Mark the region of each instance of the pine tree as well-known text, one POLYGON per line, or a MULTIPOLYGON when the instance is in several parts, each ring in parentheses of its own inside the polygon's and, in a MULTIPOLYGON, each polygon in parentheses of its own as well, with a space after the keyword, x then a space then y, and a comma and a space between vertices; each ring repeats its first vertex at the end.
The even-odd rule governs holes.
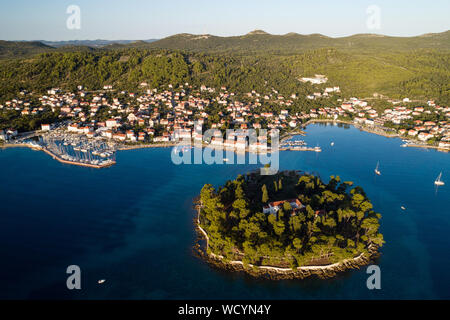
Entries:
POLYGON ((263 203, 267 203, 269 199, 269 197, 266 185, 264 184, 262 188, 262 201, 263 203))

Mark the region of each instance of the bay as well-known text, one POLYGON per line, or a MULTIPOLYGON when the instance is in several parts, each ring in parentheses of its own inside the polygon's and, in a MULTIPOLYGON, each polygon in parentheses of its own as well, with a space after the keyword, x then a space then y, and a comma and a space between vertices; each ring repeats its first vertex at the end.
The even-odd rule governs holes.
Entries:
POLYGON ((191 249, 196 237, 193 227, 192 201, 206 182, 217 186, 259 166, 253 165, 175 165, 171 162, 170 149, 147 149, 119 152, 116 166, 100 170, 65 165, 53 160, 43 153, 19 148, 0 150, 0 299, 382 299, 450 299, 450 274, 446 271, 450 262, 450 155, 432 150, 400 147, 402 140, 387 138, 360 131, 353 127, 317 124, 308 126, 306 140, 310 146, 322 146, 322 153, 288 151, 280 153, 280 169, 302 170, 320 175, 326 181, 330 175, 338 175, 345 181, 350 180, 363 187, 373 203, 376 211, 382 213, 381 230, 386 242, 376 263, 381 267, 382 290, 369 291, 366 286, 366 268, 350 271, 329 280, 316 279, 279 281, 256 279, 241 273, 230 273, 215 269, 194 256, 191 249), (82 289, 77 291, 66 290, 66 268, 70 265, 79 265, 82 271, 82 289), (446 185, 437 189, 433 182, 441 171, 446 185), (373 171, 379 160, 382 176, 376 176, 373 171), (102 285, 96 283, 100 279, 108 280, 102 285))

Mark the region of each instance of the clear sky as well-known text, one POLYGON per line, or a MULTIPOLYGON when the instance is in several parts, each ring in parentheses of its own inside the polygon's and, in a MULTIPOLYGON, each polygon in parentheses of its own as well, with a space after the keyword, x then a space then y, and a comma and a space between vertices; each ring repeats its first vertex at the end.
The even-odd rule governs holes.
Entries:
POLYGON ((273 34, 284 34, 290 32, 305 34, 318 33, 335 37, 361 33, 375 33, 398 36, 410 36, 434 32, 442 32, 450 29, 450 0, 256 0, 184 0, 35 0, 0 0, 0 40, 84 40, 88 39, 129 40, 160 38, 179 33, 210 34, 222 36, 241 35, 256 29, 260 29, 273 34), (68 29, 66 22, 69 16, 66 12, 69 5, 78 5, 81 11, 81 29, 68 29), (369 16, 366 11, 370 5, 377 5, 381 10, 378 29, 369 29, 367 23, 369 16))

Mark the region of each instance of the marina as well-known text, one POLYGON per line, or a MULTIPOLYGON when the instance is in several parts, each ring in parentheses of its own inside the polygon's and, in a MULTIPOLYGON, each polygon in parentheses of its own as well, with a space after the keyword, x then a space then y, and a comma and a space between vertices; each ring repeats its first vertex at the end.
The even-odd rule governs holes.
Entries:
MULTIPOLYGON (((52 298, 61 296, 54 284, 60 282, 61 264, 69 265, 75 261, 84 267, 83 272, 92 275, 84 290, 75 293, 75 297, 83 299, 102 299, 106 294, 100 288, 108 288, 108 297, 120 299, 142 298, 143 292, 147 292, 146 298, 155 299, 168 296, 167 292, 173 288, 178 288, 170 297, 180 299, 190 296, 201 299, 217 294, 217 286, 224 286, 218 298, 245 298, 334 299, 341 298, 368 299, 374 296, 365 286, 366 274, 365 268, 334 280, 336 287, 322 286, 312 279, 302 283, 287 280, 279 283, 247 280, 242 274, 229 275, 211 270, 192 255, 191 247, 195 236, 192 230, 192 223, 195 213, 191 205, 192 201, 207 180, 218 186, 223 184, 231 177, 260 167, 249 165, 175 165, 170 161, 172 150, 167 148, 150 148, 121 153, 116 165, 107 170, 79 170, 74 166, 62 166, 30 148, 16 148, 0 150, 0 162, 7 170, 2 170, 2 180, 9 182, 0 187, 2 194, 6 194, 2 208, 4 212, 11 213, 2 225, 0 234, 4 242, 9 240, 12 246, 2 246, 2 255, 9 258, 2 264, 3 284, 6 290, 3 295, 10 298, 32 297, 37 291, 44 297, 52 298), (39 186, 25 202, 21 189, 34 181, 39 181, 39 186), (123 291, 124 286, 144 288, 142 292, 123 291), (183 273, 176 267, 160 268, 161 264, 168 266, 175 264, 183 265, 183 273), (45 266, 39 264, 44 254, 48 262, 45 266), (162 194, 170 194, 170 201, 162 199, 162 194), (81 244, 73 240, 82 237, 86 240, 81 244), (57 248, 47 246, 50 241, 58 244, 57 248), (26 265, 35 266, 33 271, 24 269, 26 265), (102 286, 98 283, 98 279, 106 279, 102 286), (75 197, 87 201, 70 201, 75 197), (18 233, 20 228, 29 232, 18 233), (205 277, 197 281, 198 274, 205 277), (63 175, 66 183, 60 183, 63 175), (149 273, 148 269, 159 271, 149 273), (16 279, 24 279, 19 284, 16 279)), ((409 299, 424 297, 449 298, 450 277, 446 271, 448 257, 441 252, 450 246, 448 203, 450 189, 445 186, 435 189, 434 182, 441 171, 444 182, 450 169, 447 154, 419 149, 400 149, 401 141, 363 133, 352 127, 348 131, 338 127, 311 125, 303 139, 309 145, 326 146, 318 158, 314 152, 280 152, 280 169, 285 170, 300 170, 317 173, 325 179, 332 175, 339 175, 343 181, 354 181, 358 185, 364 185, 367 193, 373 200, 374 210, 383 215, 381 226, 387 244, 383 249, 379 266, 389 278, 389 285, 382 291, 383 297, 394 298, 400 295, 409 299), (374 179, 374 168, 379 160, 383 179, 374 179), (410 287, 407 279, 424 278, 426 282, 418 282, 418 287, 410 287), (362 151, 359 158, 354 157, 354 149, 362 151), (337 148, 328 148, 331 140, 335 141, 337 148)))
MULTIPOLYGON (((217 187, 241 173, 259 169, 260 165, 174 165, 171 161, 172 150, 167 148, 150 148, 120 153, 120 161, 108 170, 80 170, 75 166, 61 165, 40 152, 33 152, 31 147, 0 149, 0 162, 6 169, 1 171, 2 181, 9 181, 0 187, 3 197, 2 210, 7 213, 0 234, 3 242, 12 244, 1 248, 4 261, 1 267, 3 294, 7 298, 33 298, 38 293, 43 298, 59 298, 62 292, 54 287, 61 282, 62 265, 79 264, 90 277, 83 290, 73 293, 72 298, 89 299, 103 299, 107 288, 108 298, 123 299, 143 298, 158 299, 166 297, 181 299, 188 297, 206 299, 216 293, 218 298, 341 299, 371 299, 374 293, 365 286, 367 276, 365 267, 334 279, 335 286, 330 287, 312 279, 302 282, 288 280, 280 282, 254 281, 241 274, 230 275, 212 270, 194 256, 191 250, 195 236, 192 226, 195 212, 192 208, 192 201, 207 180, 217 187), (40 186, 32 190, 33 194, 24 201, 23 186, 37 182, 40 186), (124 290, 124 287, 142 288, 142 291, 124 290), (98 284, 98 279, 106 279, 103 285, 98 284), (40 264, 45 255, 46 265, 40 264), (176 265, 183 265, 182 273, 176 265), (217 286, 224 289, 217 294, 217 286), (83 236, 84 242, 75 241, 83 236), (59 246, 48 246, 55 242, 59 246)), ((339 175, 343 181, 355 181, 355 185, 362 185, 373 202, 375 212, 382 214, 381 229, 387 244, 383 247, 381 259, 377 261, 389 284, 380 293, 386 298, 404 297, 410 299, 425 297, 449 298, 450 277, 446 271, 448 264, 448 255, 442 254, 450 245, 448 203, 450 190, 446 185, 436 189, 434 183, 440 172, 444 183, 450 170, 447 153, 409 148, 400 148, 401 140, 366 134, 353 127, 347 130, 338 127, 311 125, 303 139, 309 145, 326 146, 318 158, 314 152, 280 152, 280 170, 299 170, 316 173, 326 180, 332 175, 339 175), (383 178, 374 178, 374 169, 379 160, 383 178), (427 279, 412 287, 408 279, 427 279), (329 148, 330 141, 335 141, 337 147, 329 148), (355 149, 360 151, 360 157, 354 157, 355 149)))
POLYGON ((279 150, 282 151, 307 151, 318 152, 322 152, 322 150, 319 146, 313 147, 308 147, 306 142, 304 140, 300 140, 290 139, 289 140, 283 141, 281 145, 279 150))
POLYGON ((7 146, 19 146, 28 147, 32 149, 42 151, 49 155, 54 159, 62 163, 99 169, 109 167, 116 164, 116 149, 114 145, 102 139, 89 139, 84 136, 75 135, 66 133, 62 134, 57 131, 45 134, 29 139, 22 140, 13 144, 7 146))

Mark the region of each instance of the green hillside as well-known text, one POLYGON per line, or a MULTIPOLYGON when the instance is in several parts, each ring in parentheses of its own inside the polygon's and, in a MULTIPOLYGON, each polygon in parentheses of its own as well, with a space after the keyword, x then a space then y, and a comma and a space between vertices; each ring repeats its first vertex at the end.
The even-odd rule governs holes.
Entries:
POLYGON ((256 30, 246 35, 231 37, 221 37, 210 35, 202 35, 182 34, 176 35, 151 43, 145 43, 140 47, 171 49, 210 52, 242 52, 247 53, 251 51, 268 51, 281 53, 285 54, 298 52, 306 50, 331 47, 340 49, 351 50, 387 50, 391 51, 423 49, 450 49, 450 31, 413 37, 394 37, 371 34, 362 34, 339 38, 333 38, 318 34, 306 35, 291 33, 284 35, 272 35, 260 30, 256 30))
MULTIPOLYGON (((302 53, 287 55, 257 54, 253 55, 225 55, 165 50, 128 49, 56 52, 41 54, 32 58, 0 61, 0 96, 4 99, 11 97, 21 89, 40 91, 57 86, 74 89, 81 84, 90 89, 100 89, 106 84, 113 84, 122 89, 136 90, 140 82, 145 81, 156 87, 172 84, 176 85, 188 82, 198 86, 204 84, 215 87, 226 86, 238 93, 243 93, 253 90, 263 93, 271 93, 274 87, 287 97, 294 93, 301 97, 331 85, 340 85, 344 96, 371 97, 375 92, 394 98, 410 97, 420 99, 435 98, 441 103, 450 104, 450 53, 441 51, 424 49, 405 52, 380 52, 370 54, 333 49, 308 50, 302 53), (299 81, 299 77, 310 76, 317 73, 327 75, 329 82, 321 87, 314 87, 299 81)), ((303 102, 307 105, 312 103, 308 101, 303 102)))
MULTIPOLYGON (((43 91, 49 87, 60 86, 72 89, 81 84, 91 89, 97 89, 106 84, 114 84, 128 90, 136 90, 140 82, 145 81, 156 87, 170 84, 181 84, 187 81, 196 85, 204 84, 215 87, 226 86, 240 94, 254 89, 261 93, 271 93, 274 87, 287 97, 294 93, 303 98, 308 94, 323 89, 298 81, 301 77, 323 74, 330 79, 326 86, 335 85, 340 86, 344 96, 372 97, 376 93, 392 98, 435 99, 444 104, 450 104, 450 32, 405 38, 370 35, 358 35, 342 38, 331 38, 318 34, 306 36, 293 33, 281 36, 273 35, 257 30, 244 36, 236 37, 197 36, 186 34, 178 35, 154 42, 138 41, 126 44, 111 44, 101 48, 82 46, 66 46, 54 48, 38 42, 14 42, 0 41, 0 96, 3 100, 16 94, 21 89, 43 91)), ((312 105, 311 101, 301 101, 305 106, 312 105)))
POLYGON ((309 50, 324 48, 334 48, 347 51, 367 52, 394 51, 406 51, 422 49, 450 50, 450 31, 439 33, 429 34, 413 37, 394 37, 372 34, 361 34, 338 38, 332 38, 319 34, 303 35, 295 33, 289 33, 285 35, 272 35, 260 30, 256 30, 243 36, 223 37, 208 35, 179 34, 159 40, 133 41, 119 41, 115 42, 102 40, 87 41, 76 41, 54 42, 54 46, 51 46, 52 42, 22 42, 0 41, 0 59, 9 58, 19 58, 28 56, 38 53, 56 51, 61 49, 73 47, 78 48, 92 48, 108 50, 137 48, 142 49, 164 49, 214 53, 222 52, 245 54, 267 52, 274 54, 294 54, 309 50))
POLYGON ((0 59, 22 58, 31 55, 54 50, 55 49, 40 42, 18 42, 6 41, 0 40, 0 59))

